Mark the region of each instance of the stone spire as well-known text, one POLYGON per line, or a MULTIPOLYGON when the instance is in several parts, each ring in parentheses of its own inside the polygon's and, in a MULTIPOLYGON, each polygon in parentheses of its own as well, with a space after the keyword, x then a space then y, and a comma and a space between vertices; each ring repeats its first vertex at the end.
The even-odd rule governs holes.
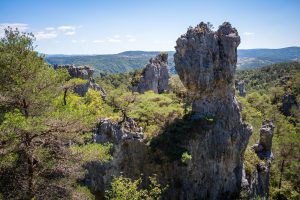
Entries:
POLYGON ((168 70, 168 54, 166 53, 161 53, 158 55, 153 59, 151 58, 142 73, 141 77, 137 86, 133 87, 133 91, 141 93, 143 93, 146 91, 151 90, 155 92, 156 93, 161 93, 168 90, 169 73, 168 70))
POLYGON ((232 27, 230 23, 226 22, 222 24, 216 32, 212 31, 207 24, 202 22, 194 28, 189 28, 186 34, 182 35, 177 41, 176 50, 174 57, 175 63, 175 67, 180 78, 184 85, 194 98, 193 109, 195 119, 207 116, 217 116, 224 115, 228 109, 236 109, 231 104, 235 101, 234 96, 234 91, 231 85, 236 68, 237 58, 237 48, 240 43, 240 38, 236 29, 232 27))

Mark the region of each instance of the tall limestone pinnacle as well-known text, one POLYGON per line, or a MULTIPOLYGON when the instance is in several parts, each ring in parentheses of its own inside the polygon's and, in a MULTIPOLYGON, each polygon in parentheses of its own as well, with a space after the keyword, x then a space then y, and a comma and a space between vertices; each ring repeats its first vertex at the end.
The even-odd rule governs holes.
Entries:
POLYGON ((199 118, 207 116, 217 116, 224 114, 225 109, 232 109, 236 106, 231 105, 234 100, 234 91, 231 85, 236 68, 237 58, 237 48, 240 43, 240 38, 236 29, 232 27, 230 23, 224 22, 216 32, 212 31, 208 25, 202 22, 194 28, 189 28, 186 34, 182 35, 177 41, 176 50, 174 57, 175 63, 175 67, 180 78, 184 85, 192 95, 194 97, 193 112, 195 113, 194 117, 199 118), (227 108, 224 107, 225 104, 227 108))
MULTIPOLYGON (((240 43, 240 38, 236 29, 232 27, 230 23, 224 22, 217 31, 212 31, 208 25, 202 22, 194 28, 189 28, 187 33, 178 38, 174 57, 176 70, 181 80, 193 99, 192 114, 192 119, 205 119, 210 118, 214 119, 215 124, 211 131, 210 135, 206 135, 198 144, 198 153, 207 152, 205 161, 207 164, 201 163, 197 163, 200 172, 194 174, 203 173, 209 180, 210 189, 206 192, 210 193, 209 199, 237 198, 241 183, 243 155, 252 131, 248 125, 242 122, 237 101, 235 97, 235 93, 232 82, 236 68, 237 56, 237 48, 240 43), (210 165, 214 170, 204 169, 210 165)), ((205 198, 203 192, 198 192, 197 196, 205 198)), ((201 181, 200 185, 205 183, 201 181)))

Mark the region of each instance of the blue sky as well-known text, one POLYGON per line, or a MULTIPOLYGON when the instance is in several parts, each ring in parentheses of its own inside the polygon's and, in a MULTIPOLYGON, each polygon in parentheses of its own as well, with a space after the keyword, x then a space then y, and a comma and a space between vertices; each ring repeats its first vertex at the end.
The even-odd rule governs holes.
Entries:
POLYGON ((128 50, 138 50, 159 51, 174 50, 175 42, 178 37, 185 32, 189 26, 196 26, 200 21, 210 22, 217 28, 223 21, 229 21, 239 32, 242 42, 239 49, 260 48, 278 48, 290 46, 300 46, 300 0, 294 0, 204 0, 148 0, 47 0, 0 0, 0 35, 3 35, 3 28, 8 25, 19 28, 24 31, 33 32, 37 39, 36 43, 38 52, 50 54, 103 54, 116 53, 128 50))

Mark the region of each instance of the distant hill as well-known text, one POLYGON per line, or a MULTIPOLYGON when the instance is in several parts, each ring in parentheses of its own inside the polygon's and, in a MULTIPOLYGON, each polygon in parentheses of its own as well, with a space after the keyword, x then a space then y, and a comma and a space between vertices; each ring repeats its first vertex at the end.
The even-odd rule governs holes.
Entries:
POLYGON ((237 67, 240 69, 247 69, 256 68, 267 65, 277 63, 292 61, 300 61, 300 47, 286 47, 288 48, 274 49, 248 49, 238 50, 238 62, 237 67))
MULTIPOLYGON (((46 61, 50 64, 64 64, 87 65, 92 66, 96 71, 95 75, 99 74, 99 72, 120 73, 135 70, 139 68, 143 68, 147 64, 149 59, 159 54, 159 51, 126 51, 118 54, 100 55, 46 55, 46 61)), ((288 48, 274 49, 246 49, 238 50, 238 63, 237 65, 238 69, 247 69, 256 68, 275 63, 285 62, 292 61, 300 61, 300 47, 286 47, 288 48)), ((173 51, 168 51, 169 57, 170 72, 175 73, 174 65, 173 56, 175 52, 173 51)))

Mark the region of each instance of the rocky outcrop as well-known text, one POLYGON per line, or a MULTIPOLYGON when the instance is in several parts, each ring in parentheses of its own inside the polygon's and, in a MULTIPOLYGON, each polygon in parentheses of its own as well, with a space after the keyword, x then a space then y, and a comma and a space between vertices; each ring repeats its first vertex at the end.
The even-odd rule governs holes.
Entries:
MULTIPOLYGON (((122 175, 135 179, 141 176, 146 177, 156 174, 159 181, 162 185, 168 185, 168 189, 164 194, 164 199, 178 199, 182 200, 195 199, 234 199, 238 197, 241 185, 243 164, 242 159, 251 131, 249 127, 241 121, 239 110, 232 86, 232 81, 236 66, 236 49, 240 41, 237 31, 228 23, 224 23, 217 32, 211 31, 206 24, 202 23, 195 28, 191 29, 177 40, 175 59, 176 68, 181 80, 194 99, 192 120, 186 119, 180 119, 170 124, 149 142, 138 135, 144 135, 141 133, 137 134, 137 130, 130 128, 128 133, 117 123, 107 121, 102 121, 96 131, 95 141, 101 143, 109 141, 115 144, 112 152, 113 160, 102 168, 102 172, 97 172, 93 179, 102 184, 103 188, 98 188, 99 192, 107 189, 113 176, 122 175), (188 153, 191 157, 183 162, 182 153, 188 153)), ((167 60, 162 57, 151 61, 148 67, 161 65, 159 60, 167 60)), ((148 85, 147 81, 144 80, 143 84, 148 85)))
MULTIPOLYGON (((229 23, 224 22, 215 33, 205 23, 201 23, 194 28, 189 28, 186 34, 182 35, 177 41, 176 50, 174 57, 176 69, 181 80, 194 99, 192 110, 193 112, 193 119, 213 118, 216 122, 210 133, 205 139, 206 143, 197 140, 197 153, 205 154, 205 160, 200 163, 199 155, 193 153, 192 156, 196 156, 196 165, 200 172, 205 170, 205 177, 209 178, 204 180, 196 176, 198 186, 197 197, 205 198, 204 193, 210 193, 209 199, 219 199, 225 196, 233 198, 238 195, 241 183, 243 165, 242 160, 244 152, 251 134, 251 129, 241 121, 239 110, 232 85, 234 73, 236 69, 237 55, 237 48, 240 43, 240 38, 236 29, 232 27, 229 23), (207 184, 211 185, 207 191, 202 190, 207 184), (207 145, 213 149, 206 149, 207 145)), ((189 192, 195 192, 195 190, 189 192)))
POLYGON ((77 66, 77 67, 73 65, 54 65, 54 69, 58 69, 60 68, 67 69, 68 72, 72 78, 79 78, 89 81, 85 84, 76 86, 74 89, 75 92, 81 96, 84 96, 87 92, 89 88, 91 88, 97 91, 101 94, 102 98, 106 96, 106 94, 102 87, 97 84, 93 78, 93 76, 94 70, 91 68, 87 66, 77 66))
POLYGON ((143 137, 142 128, 138 126, 134 120, 130 118, 129 118, 122 124, 120 124, 111 120, 112 119, 106 119, 100 120, 100 121, 97 126, 94 133, 94 142, 99 143, 104 143, 109 142, 114 144, 118 144, 126 140, 137 140, 142 141, 143 137))
POLYGON ((142 73, 139 81, 136 86, 133 86, 133 91, 136 92, 143 93, 146 91, 151 90, 155 92, 156 93, 163 93, 163 92, 168 90, 168 84, 170 76, 169 77, 168 62, 168 54, 166 53, 161 53, 158 55, 153 59, 151 58, 142 73))
POLYGON ((282 98, 282 104, 281 109, 282 113, 286 116, 291 116, 291 111, 293 107, 296 108, 298 108, 298 105, 296 96, 292 94, 285 94, 282 98))
POLYGON ((246 92, 245 85, 244 81, 235 80, 235 89, 239 91, 239 95, 242 96, 246 96, 246 92))
POLYGON ((271 164, 273 159, 272 148, 272 141, 274 130, 275 127, 271 121, 265 121, 262 125, 262 126, 260 130, 260 138, 258 142, 258 143, 253 145, 252 148, 260 159, 260 162, 255 164, 255 169, 253 170, 253 174, 249 175, 248 178, 246 185, 246 190, 248 194, 247 197, 252 199, 252 198, 256 197, 265 198, 267 199, 269 195, 269 181, 271 164))
POLYGON ((245 97, 243 96, 247 96, 246 95, 245 83, 242 81, 240 81, 238 85, 238 87, 239 95, 245 97))

